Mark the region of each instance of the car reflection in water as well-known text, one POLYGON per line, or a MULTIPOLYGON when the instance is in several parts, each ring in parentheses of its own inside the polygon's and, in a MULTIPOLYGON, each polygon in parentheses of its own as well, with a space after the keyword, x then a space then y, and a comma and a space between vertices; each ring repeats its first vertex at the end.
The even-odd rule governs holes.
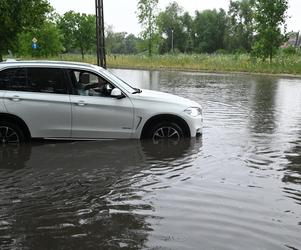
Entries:
POLYGON ((12 145, 0 147, 0 169, 19 169, 27 167, 49 168, 64 168, 72 166, 73 169, 76 166, 83 168, 97 168, 109 165, 114 167, 123 168, 135 164, 147 164, 149 160, 161 161, 172 164, 172 160, 176 160, 184 156, 197 154, 200 150, 202 145, 202 138, 195 139, 185 139, 180 142, 173 142, 163 141, 159 143, 154 143, 150 140, 111 140, 84 142, 66 142, 56 141, 52 143, 38 142, 22 145, 12 145))
POLYGON ((140 248, 144 246, 152 226, 148 221, 154 209, 152 202, 148 195, 163 187, 167 184, 162 181, 162 176, 172 174, 181 176, 186 169, 193 165, 194 160, 201 151, 202 143, 201 139, 188 139, 177 144, 167 143, 154 144, 150 141, 128 140, 103 141, 99 142, 38 143, 22 146, 0 147, 0 193, 1 197, 0 224, 0 244, 8 249, 14 248, 31 249, 55 249, 62 248, 66 249, 125 248, 140 248))

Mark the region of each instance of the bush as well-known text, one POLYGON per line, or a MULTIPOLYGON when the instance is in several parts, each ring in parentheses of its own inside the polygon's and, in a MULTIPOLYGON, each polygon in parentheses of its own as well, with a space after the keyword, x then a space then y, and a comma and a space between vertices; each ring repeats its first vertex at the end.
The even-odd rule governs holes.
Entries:
POLYGON ((218 49, 215 53, 215 54, 224 55, 228 54, 228 52, 224 49, 218 49))
POLYGON ((295 47, 291 46, 290 46, 286 48, 284 48, 282 49, 283 53, 287 55, 292 55, 296 54, 297 50, 295 47))

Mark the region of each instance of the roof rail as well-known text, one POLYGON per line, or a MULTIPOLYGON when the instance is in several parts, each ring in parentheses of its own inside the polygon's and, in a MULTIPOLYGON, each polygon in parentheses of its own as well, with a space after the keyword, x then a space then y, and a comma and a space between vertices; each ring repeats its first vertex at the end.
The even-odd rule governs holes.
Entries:
POLYGON ((28 64, 43 64, 54 65, 58 64, 68 66, 83 66, 91 68, 92 68, 97 65, 95 65, 87 63, 80 62, 66 61, 61 61, 43 60, 21 60, 9 59, 3 62, 5 63, 28 64))

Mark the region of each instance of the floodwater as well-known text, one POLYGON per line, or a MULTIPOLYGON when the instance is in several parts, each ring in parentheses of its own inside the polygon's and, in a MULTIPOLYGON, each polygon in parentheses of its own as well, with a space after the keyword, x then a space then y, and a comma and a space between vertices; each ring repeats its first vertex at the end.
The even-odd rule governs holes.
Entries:
POLYGON ((0 152, 0 249, 201 249, 272 249, 301 249, 301 79, 227 74, 213 74, 181 72, 120 70, 112 70, 118 75, 139 87, 159 90, 190 98, 202 104, 204 111, 204 123, 203 136, 198 139, 184 141, 178 145, 154 145, 150 142, 134 140, 91 142, 39 143, 18 147, 1 147, 0 152))

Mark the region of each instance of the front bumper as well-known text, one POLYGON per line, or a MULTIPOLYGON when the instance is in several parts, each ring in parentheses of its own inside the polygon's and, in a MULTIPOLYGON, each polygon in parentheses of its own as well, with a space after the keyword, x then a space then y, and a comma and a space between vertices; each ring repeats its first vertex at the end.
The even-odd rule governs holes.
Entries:
POLYGON ((203 131, 203 117, 201 114, 200 116, 194 117, 188 116, 186 117, 186 121, 190 129, 190 134, 192 138, 195 137, 202 135, 203 131))

